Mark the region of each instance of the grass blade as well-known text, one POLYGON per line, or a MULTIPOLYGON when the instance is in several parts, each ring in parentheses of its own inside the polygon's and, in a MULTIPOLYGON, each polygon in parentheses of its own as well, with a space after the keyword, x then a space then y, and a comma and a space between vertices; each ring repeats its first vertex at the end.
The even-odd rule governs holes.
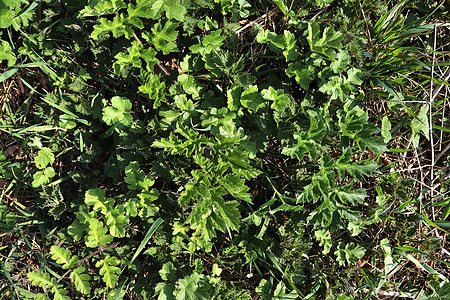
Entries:
POLYGON ((156 231, 159 226, 164 222, 164 219, 160 218, 158 218, 152 225, 151 227, 144 238, 141 242, 133 257, 130 262, 131 264, 137 258, 144 248, 152 236, 156 231))

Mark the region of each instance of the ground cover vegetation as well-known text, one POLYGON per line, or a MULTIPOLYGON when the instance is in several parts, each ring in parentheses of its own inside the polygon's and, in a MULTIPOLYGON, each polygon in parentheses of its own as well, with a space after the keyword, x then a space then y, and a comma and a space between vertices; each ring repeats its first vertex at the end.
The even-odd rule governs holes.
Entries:
POLYGON ((0 235, 0 299, 449 299, 449 236, 450 130, 448 90, 450 29, 448 4, 444 1, 262 0, 135 0, 46 1, 2 0, 0 4, 1 115, 0 132, 0 235))

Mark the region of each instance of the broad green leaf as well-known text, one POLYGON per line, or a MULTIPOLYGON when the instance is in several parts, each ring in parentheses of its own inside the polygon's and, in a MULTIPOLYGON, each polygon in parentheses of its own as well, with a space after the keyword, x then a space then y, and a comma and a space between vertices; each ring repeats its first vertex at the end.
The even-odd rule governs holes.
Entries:
POLYGON ((146 63, 146 68, 149 72, 153 72, 154 66, 160 61, 156 58, 157 52, 152 48, 148 48, 150 49, 141 50, 140 55, 141 53, 142 60, 143 58, 146 63))
POLYGON ((139 91, 140 91, 148 95, 150 99, 151 99, 155 100, 153 105, 153 109, 157 109, 165 99, 165 90, 166 86, 165 82, 161 81, 160 80, 159 76, 151 73, 145 78, 145 84, 139 87, 139 91))
POLYGON ((115 56, 116 60, 113 65, 114 71, 116 74, 120 74, 121 70, 126 67, 130 65, 140 68, 142 65, 141 57, 142 55, 141 54, 143 50, 143 46, 137 41, 133 41, 131 46, 127 50, 128 53, 122 52, 120 52, 115 56))
POLYGON ((112 22, 105 18, 99 18, 100 24, 94 25, 94 29, 91 34, 91 38, 94 40, 98 40, 100 35, 111 32, 115 38, 119 37, 124 34, 127 39, 132 36, 133 32, 132 28, 126 25, 126 18, 119 16, 115 16, 112 22))
POLYGON ((195 273, 191 275, 178 280, 177 284, 179 291, 175 298, 178 300, 206 300, 210 299, 209 288, 208 286, 203 285, 199 274, 195 273))
POLYGON ((149 7, 146 3, 148 1, 137 1, 137 5, 130 4, 129 3, 127 8, 126 3, 123 3, 127 9, 128 14, 128 18, 126 19, 136 19, 142 22, 139 18, 149 18, 153 15, 149 7))
POLYGON ((382 122, 381 133, 384 139, 384 143, 387 143, 391 140, 392 136, 390 132, 391 128, 391 124, 388 117, 386 116, 384 116, 382 120, 382 122))
POLYGON ((282 112, 291 102, 291 97, 282 90, 280 89, 276 90, 271 86, 267 89, 265 89, 261 91, 261 93, 264 99, 268 100, 273 101, 271 108, 275 110, 275 111, 282 112))
POLYGON ((40 171, 36 172, 33 176, 33 180, 32 185, 34 187, 39 187, 44 185, 48 183, 51 177, 52 179, 55 175, 55 172, 53 168, 54 167, 48 167, 43 170, 44 171, 40 171))
POLYGON ((189 48, 192 52, 193 53, 199 53, 203 55, 208 54, 215 50, 221 46, 222 46, 223 42, 226 38, 226 36, 221 36, 223 30, 219 29, 210 33, 209 35, 204 37, 201 44, 197 44, 192 46, 189 48))
POLYGON ((351 222, 350 220, 347 227, 350 232, 351 232, 351 236, 358 236, 362 231, 365 227, 364 228, 361 222, 351 222))
POLYGON ((186 13, 186 8, 182 5, 181 5, 179 1, 175 0, 150 0, 151 6, 151 10, 153 15, 152 18, 159 19, 165 11, 167 19, 175 19, 180 22, 184 22, 184 17, 186 13))
POLYGON ((160 269, 159 274, 163 280, 175 282, 177 278, 176 273, 176 269, 173 264, 172 262, 168 262, 164 264, 161 270, 160 269))
POLYGON ((284 57, 285 55, 286 62, 296 60, 299 55, 299 53, 297 47, 295 35, 289 31, 285 30, 283 34, 285 41, 285 45, 283 53, 284 57))
POLYGON ((252 194, 248 193, 249 188, 245 185, 245 180, 234 174, 229 174, 225 176, 224 175, 223 179, 219 177, 218 180, 227 190, 231 195, 237 199, 245 201, 249 203, 251 203, 251 195, 252 194))
MULTIPOLYGON (((178 81, 180 82, 182 86, 184 91, 188 94, 192 95, 192 99, 197 100, 199 100, 204 91, 204 86, 200 84, 196 78, 194 76, 186 74, 180 74, 178 77, 178 81)), ((189 108, 184 109, 177 105, 178 107, 184 110, 193 110, 195 107, 193 103, 189 108)), ((180 96, 184 96, 185 98, 185 95, 177 95, 180 96)))
POLYGON ((347 71, 347 78, 345 82, 345 84, 361 85, 362 83, 362 82, 361 78, 362 74, 361 70, 353 67, 347 71))
MULTIPOLYGON (((0 62, 3 60, 7 60, 9 68, 10 67, 11 67, 15 64, 16 60, 16 57, 11 47, 7 41, 3 41, 2 39, 0 46, 0 62)), ((1 15, 0 17, 1 19, 1 15)))
POLYGON ((351 150, 346 150, 342 155, 336 162, 336 169, 340 177, 342 178, 344 173, 347 172, 352 176, 357 179, 361 181, 363 180, 364 176, 369 177, 373 175, 373 174, 379 166, 375 162, 366 160, 351 162, 350 160, 351 150))
POLYGON ((294 34, 289 31, 285 30, 283 34, 277 35, 273 33, 268 30, 262 30, 258 32, 256 39, 258 43, 269 43, 269 49, 277 53, 281 53, 282 52, 286 60, 285 62, 295 60, 299 55, 296 43, 296 39, 294 34))
POLYGON ((356 206, 363 203, 365 198, 368 197, 364 189, 350 190, 351 187, 345 187, 337 190, 336 192, 339 198, 343 204, 348 203, 352 204, 352 205, 356 206))
POLYGON ((98 268, 100 267, 99 273, 102 277, 102 279, 106 284, 109 288, 114 288, 117 283, 118 278, 118 274, 121 272, 120 268, 116 267, 120 262, 121 261, 117 258, 113 256, 108 255, 103 259, 101 260, 96 263, 96 267, 98 268))
POLYGON ((341 42, 344 39, 345 35, 339 32, 335 32, 333 27, 326 27, 323 32, 321 37, 320 27, 318 23, 314 22, 308 22, 308 33, 307 40, 309 44, 312 51, 315 52, 321 53, 330 57, 334 51, 326 51, 330 48, 339 49, 343 48, 341 42))
POLYGON ((383 250, 385 254, 384 261, 384 273, 386 276, 395 268, 394 261, 392 256, 393 252, 392 253, 392 248, 390 247, 389 240, 385 238, 380 241, 380 245, 383 250))
POLYGON ((345 89, 344 83, 344 79, 341 77, 337 76, 333 76, 329 78, 327 82, 320 87, 319 90, 320 91, 329 95, 331 100, 338 99, 338 98, 342 101, 346 100, 348 93, 345 89))
MULTIPOLYGON (((164 55, 178 50, 176 45, 173 42, 177 39, 178 31, 174 30, 178 27, 179 23, 169 20, 165 22, 164 27, 162 27, 161 22, 156 23, 152 28, 153 36, 151 39, 155 48, 160 51, 162 51, 164 55)), ((143 36, 145 38, 144 33, 143 36)))
POLYGON ((84 17, 89 16, 98 16, 111 14, 118 13, 118 11, 122 8, 126 8, 127 4, 121 0, 104 0, 100 1, 93 1, 89 3, 93 5, 84 6, 86 7, 80 12, 80 16, 84 17))
POLYGON ((140 166, 138 162, 134 161, 129 163, 127 167, 125 169, 125 181, 128 185, 129 190, 133 190, 137 189, 146 190, 154 184, 154 180, 148 178, 142 170, 140 170, 140 166))
POLYGON ((273 296, 271 292, 272 288, 272 284, 268 281, 262 278, 258 286, 255 290, 258 295, 262 297, 261 298, 262 300, 266 300, 273 299, 273 296))
POLYGON ((4 5, 12 9, 16 7, 16 6, 20 6, 23 3, 27 3, 27 0, 2 0, 1 3, 2 1, 4 5))
POLYGON ((345 263, 351 264, 355 262, 357 260, 362 258, 363 257, 366 250, 362 247, 358 245, 356 245, 352 242, 348 244, 346 244, 342 242, 340 242, 338 248, 334 253, 337 257, 337 260, 340 266, 341 266, 345 265, 345 263))
POLYGON ((125 235, 125 227, 129 222, 129 220, 126 215, 124 211, 119 209, 120 208, 115 208, 114 210, 110 211, 106 214, 106 224, 109 228, 110 232, 113 237, 124 237, 125 235))
POLYGON ((85 272, 85 268, 83 267, 78 267, 71 272, 70 277, 74 282, 75 288, 80 292, 84 294, 89 294, 91 289, 89 281, 90 281, 91 277, 87 274, 85 272))
POLYGON ((0 9, 0 28, 7 28, 13 24, 14 20, 15 14, 14 10, 10 9, 0 9))
POLYGON ((428 105, 423 105, 421 108, 419 113, 416 118, 413 119, 411 123, 412 133, 412 142, 414 147, 417 148, 419 144, 420 138, 420 133, 421 131, 428 140, 429 140, 430 136, 429 137, 429 132, 428 105))
POLYGON ((132 124, 132 118, 131 114, 127 112, 131 109, 132 105, 130 101, 126 98, 117 96, 115 96, 111 99, 112 105, 104 108, 103 109, 103 113, 102 120, 109 125, 113 125, 120 122, 126 126, 132 124))
POLYGON ((314 77, 314 68, 311 66, 305 66, 300 62, 289 63, 288 67, 285 72, 288 77, 294 77, 297 83, 299 83, 301 88, 305 90, 309 90, 309 85, 313 79, 314 77))
POLYGON ((62 288, 62 285, 58 284, 60 285, 54 285, 51 290, 53 293, 53 300, 71 300, 70 297, 66 296, 67 292, 66 290, 62 288))
POLYGON ((235 230, 237 231, 239 230, 240 220, 240 216, 239 209, 237 209, 238 203, 237 201, 231 201, 225 202, 222 200, 220 200, 215 202, 218 206, 221 217, 223 218, 230 228, 235 230))
POLYGON ((50 250, 51 255, 52 253, 52 258, 59 264, 63 264, 62 268, 64 269, 68 269, 73 267, 78 261, 78 257, 76 256, 72 256, 72 254, 70 250, 56 246, 52 246, 50 250))
POLYGON ((105 199, 105 191, 99 188, 94 188, 96 189, 91 189, 85 192, 85 203, 88 205, 93 206, 93 210, 95 211, 99 211, 99 210, 104 214, 105 214, 112 209, 112 205, 114 204, 114 200, 113 198, 109 198, 105 199))
POLYGON ((113 96, 111 100, 112 106, 119 110, 123 112, 131 110, 132 106, 131 101, 126 98, 117 96, 113 96))
POLYGON ((88 234, 85 239, 87 248, 88 247, 93 248, 100 246, 105 246, 110 243, 112 242, 113 238, 111 235, 107 234, 108 230, 109 229, 105 228, 103 222, 96 219, 90 219, 89 222, 89 230, 88 234))
POLYGON ((315 232, 315 236, 318 241, 320 246, 323 246, 323 253, 326 254, 330 252, 332 244, 331 238, 331 234, 328 230, 324 229, 322 230, 316 230, 315 232))
POLYGON ((74 219, 76 220, 68 227, 68 233, 72 236, 75 241, 79 241, 83 236, 86 228, 87 229, 88 229, 88 225, 87 227, 86 225, 81 223, 78 219, 74 219))
POLYGON ((44 169, 48 164, 52 164, 54 161, 54 155, 50 149, 46 147, 42 147, 44 148, 41 148, 37 155, 34 159, 36 166, 36 167, 40 169, 44 169))
POLYGON ((383 153, 388 151, 387 147, 386 149, 386 144, 381 136, 367 136, 363 135, 359 137, 360 139, 359 143, 360 147, 362 150, 366 147, 367 147, 375 153, 383 153), (361 142, 363 143, 364 147, 362 145, 361 147, 361 142))
POLYGON ((240 99, 241 104, 246 108, 247 108, 252 111, 255 112, 264 105, 264 100, 258 90, 258 86, 252 85, 246 90, 242 92, 240 99))
POLYGON ((158 296, 158 300, 175 300, 174 292, 176 287, 174 283, 168 282, 160 282, 156 285, 155 289, 155 292, 158 296))
POLYGON ((33 271, 26 274, 29 280, 34 284, 32 285, 37 285, 41 287, 51 288, 54 284, 54 282, 50 279, 50 275, 48 273, 44 273, 40 271, 33 271))
POLYGON ((331 64, 330 66, 332 70, 336 73, 340 73, 346 69, 348 64, 350 63, 350 56, 346 50, 339 50, 339 51, 336 58, 331 64))

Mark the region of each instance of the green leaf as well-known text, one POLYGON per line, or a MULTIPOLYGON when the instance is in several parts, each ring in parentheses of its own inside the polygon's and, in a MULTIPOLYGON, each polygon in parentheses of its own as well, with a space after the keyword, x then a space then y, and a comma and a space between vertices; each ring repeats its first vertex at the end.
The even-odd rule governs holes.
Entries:
POLYGON ((331 64, 330 66, 332 70, 336 73, 340 73, 347 68, 347 66, 350 62, 350 56, 346 50, 339 50, 339 51, 336 58, 331 64))
POLYGON ((339 188, 336 192, 338 196, 342 203, 349 203, 355 206, 363 203, 365 198, 368 197, 364 189, 350 190, 351 186, 346 186, 348 187, 343 187, 339 188))
POLYGON ((68 228, 68 233, 72 236, 75 241, 79 241, 83 236, 86 228, 87 230, 88 228, 88 226, 87 226, 78 221, 80 220, 75 219, 75 220, 68 228))
POLYGON ((112 242, 113 238, 111 235, 107 234, 108 230, 109 229, 105 228, 103 222, 93 218, 89 220, 89 231, 87 237, 85 238, 87 247, 94 248, 100 246, 105 246, 110 243, 112 242))
POLYGON ((109 288, 114 288, 117 283, 118 278, 118 274, 121 272, 120 268, 116 267, 120 262, 121 261, 117 258, 113 256, 107 255, 105 258, 97 262, 96 265, 97 268, 100 267, 99 273, 102 277, 102 279, 106 284, 109 288))
POLYGON ((51 178, 55 176, 55 172, 53 168, 52 167, 48 167, 43 170, 44 171, 40 171, 36 172, 33 176, 33 179, 32 186, 36 188, 44 185, 48 183, 50 179, 51 178))
POLYGON ((176 273, 176 269, 173 264, 172 262, 168 262, 164 264, 161 270, 160 269, 159 274, 163 280, 168 281, 166 280, 170 281, 175 282, 177 278, 176 273))
POLYGON ((362 77, 362 71, 359 69, 353 67, 347 71, 347 78, 345 82, 345 84, 349 84, 358 85, 358 86, 362 84, 361 75, 362 77))
POLYGON ((331 100, 338 99, 338 98, 342 101, 346 100, 347 96, 348 96, 348 92, 345 88, 344 83, 344 79, 341 77, 337 76, 333 76, 329 78, 327 82, 320 87, 319 90, 320 91, 329 95, 331 100))
POLYGON ((351 162, 351 151, 348 149, 343 152, 343 153, 336 162, 336 169, 340 177, 342 178, 344 173, 347 172, 352 176, 360 181, 364 181, 364 176, 368 177, 372 176, 375 171, 379 166, 375 162, 367 160, 359 161, 355 162, 351 162))
POLYGON ((111 211, 109 211, 106 215, 106 223, 109 228, 110 232, 113 237, 124 237, 125 235, 125 226, 130 223, 128 217, 124 214, 124 210, 122 207, 122 210, 118 208, 115 209, 111 211))
POLYGON ((312 22, 308 22, 308 33, 307 40, 309 44, 312 51, 315 52, 321 53, 329 57, 333 55, 335 51, 326 51, 330 48, 341 49, 342 47, 341 41, 344 39, 345 35, 339 32, 335 32, 333 27, 326 27, 321 36, 320 33, 320 28, 318 23, 312 22))
POLYGON ((50 278, 50 276, 48 273, 44 273, 40 271, 33 271, 26 274, 29 280, 34 284, 32 285, 37 285, 41 287, 49 288, 53 287, 54 283, 50 278))
POLYGON ((255 290, 258 295, 262 297, 261 298, 262 300, 266 300, 273 299, 272 293, 271 292, 272 288, 272 284, 266 280, 262 278, 258 286, 255 290))
POLYGON ((210 33, 209 35, 204 37, 201 44, 197 44, 192 46, 189 48, 192 52, 193 53, 199 53, 203 55, 208 54, 220 47, 222 46, 223 42, 227 37, 225 36, 221 36, 222 30, 220 29, 210 33))
POLYGON ((175 19, 180 22, 184 22, 184 17, 186 13, 186 8, 182 5, 176 0, 150 0, 151 5, 152 17, 154 19, 159 19, 165 11, 167 19, 175 19))
POLYGON ((99 18, 100 24, 94 25, 94 29, 91 34, 91 38, 94 40, 98 40, 100 35, 111 32, 115 38, 122 36, 124 33, 126 38, 132 37, 133 31, 130 26, 126 26, 126 19, 121 16, 115 16, 112 22, 105 18, 99 18))
POLYGON ((246 108, 254 112, 258 111, 259 108, 263 107, 264 103, 264 100, 258 90, 258 87, 254 85, 251 85, 248 89, 242 92, 240 99, 241 104, 246 108))
MULTIPOLYGON (((178 35, 178 31, 174 30, 179 26, 179 23, 169 20, 165 22, 164 27, 162 27, 161 22, 159 22, 153 26, 152 31, 154 36, 150 38, 154 46, 157 50, 162 51, 164 55, 178 50, 176 45, 173 43, 176 39, 178 35)), ((146 37, 143 33, 144 39, 146 37)), ((146 39, 149 41, 150 39, 146 39)))
POLYGON ((42 147, 44 148, 41 148, 37 155, 34 159, 36 166, 36 167, 40 169, 44 169, 48 164, 52 164, 54 161, 54 155, 50 149, 46 147, 42 147))
POLYGON ((384 143, 388 143, 391 140, 392 136, 390 132, 391 128, 391 124, 388 117, 386 116, 384 116, 382 120, 381 135, 382 135, 384 139, 384 143))
POLYGON ((63 264, 62 268, 64 269, 68 269, 73 267, 78 261, 78 257, 76 256, 72 256, 72 254, 69 249, 62 248, 58 246, 52 246, 50 250, 51 255, 52 253, 52 258, 59 264, 63 264))
POLYGON ((84 294, 89 294, 91 289, 89 281, 91 279, 89 275, 85 273, 85 268, 83 267, 78 267, 71 272, 70 277, 74 282, 75 288, 80 292, 84 294))
POLYGON ((62 285, 54 285, 51 290, 53 293, 53 300, 71 300, 67 295, 66 297, 67 292, 66 290, 62 288, 62 285))
POLYGON ((386 147, 386 143, 384 141, 383 137, 379 136, 366 136, 362 135, 364 136, 360 136, 360 140, 359 144, 361 149, 366 149, 364 148, 366 147, 370 148, 374 153, 383 153, 389 151, 386 147), (360 142, 364 142, 363 143, 365 147, 362 147, 360 142))
POLYGON ((195 273, 191 275, 178 280, 177 283, 179 292, 176 296, 176 300, 206 300, 210 299, 209 288, 207 285, 202 284, 200 276, 198 273, 195 273))
POLYGON ((125 181, 128 185, 128 188, 131 190, 139 189, 144 190, 146 190, 154 184, 154 180, 148 178, 142 170, 140 170, 140 166, 138 162, 134 161, 129 163, 127 167, 125 169, 125 181))
POLYGON ((294 76, 297 83, 299 83, 301 88, 305 90, 309 90, 309 85, 314 78, 314 67, 310 66, 305 66, 300 62, 289 63, 287 70, 286 68, 286 75, 290 78, 294 76))
POLYGON ((268 30, 263 30, 258 32, 256 39, 258 43, 269 43, 269 49, 277 53, 281 53, 282 52, 287 61, 291 61, 296 59, 299 55, 296 43, 296 39, 294 34, 289 31, 285 30, 282 35, 277 35, 273 33, 268 30))
POLYGON ((99 210, 104 214, 105 214, 112 209, 112 206, 115 202, 113 198, 109 198, 105 199, 105 191, 99 188, 94 188, 96 189, 91 189, 85 192, 85 204, 93 206, 93 211, 99 211, 99 210))
POLYGON ((115 56, 116 60, 113 65, 114 71, 118 75, 122 69, 130 65, 140 68, 142 65, 141 57, 141 53, 143 50, 143 46, 137 41, 133 41, 131 46, 127 50, 128 53, 120 52, 115 56))
POLYGON ((139 87, 139 91, 140 91, 148 95, 149 98, 155 100, 153 105, 153 109, 157 109, 165 99, 165 90, 166 86, 165 82, 161 82, 159 76, 151 73, 145 78, 145 84, 139 87))
POLYGON ((322 252, 325 254, 329 253, 331 249, 332 243, 331 237, 331 233, 327 230, 325 229, 321 229, 323 230, 316 230, 314 233, 316 238, 319 242, 319 245, 324 247, 322 252))
POLYGON ((239 209, 237 209, 238 204, 239 205, 237 201, 231 201, 225 202, 222 200, 218 200, 220 201, 215 201, 219 209, 220 214, 223 219, 228 225, 231 229, 233 229, 237 231, 239 230, 240 220, 240 216, 239 209))
POLYGON ((217 179, 219 183, 221 183, 231 195, 237 199, 245 201, 249 203, 251 203, 251 197, 252 197, 250 193, 248 193, 249 188, 245 185, 245 180, 241 178, 235 174, 228 174, 222 178, 220 177, 217 179))
MULTIPOLYGON (((11 67, 15 64, 16 60, 16 57, 11 47, 7 41, 3 41, 2 39, 0 46, 0 62, 3 60, 7 60, 9 68, 10 67, 11 67)), ((1 19, 1 15, 0 17, 1 19)))
POLYGON ((358 245, 356 245, 352 242, 348 244, 346 244, 342 242, 340 242, 338 248, 334 253, 337 257, 337 260, 340 266, 344 266, 346 261, 349 265, 353 263, 357 260, 362 258, 363 257, 366 250, 362 247, 358 245))
POLYGON ((111 99, 112 105, 104 108, 103 109, 103 113, 102 120, 109 125, 113 125, 120 122, 126 126, 132 124, 132 118, 131 114, 127 112, 131 109, 132 105, 130 101, 126 98, 117 96, 115 96, 111 99))
POLYGON ((271 86, 267 89, 265 89, 261 91, 261 93, 264 99, 268 100, 273 101, 271 108, 275 110, 275 111, 282 112, 291 102, 291 98, 288 94, 284 93, 284 90, 280 89, 276 90, 271 86))
POLYGON ((141 57, 146 63, 146 68, 149 72, 153 72, 154 67, 159 61, 156 57, 157 53, 154 49, 150 48, 149 49, 141 50, 140 55, 141 53, 141 57))
POLYGON ((176 287, 174 283, 167 282, 167 283, 160 282, 156 285, 155 289, 155 293, 160 296, 158 296, 158 300, 175 300, 174 292, 176 287))
POLYGON ((429 133, 429 128, 428 109, 428 105, 423 105, 421 108, 419 113, 416 118, 413 119, 411 123, 412 133, 412 142, 414 147, 417 148, 419 144, 420 138, 420 133, 421 131, 428 140, 430 139, 429 133))
POLYGON ((27 0, 2 0, 1 3, 2 1, 4 5, 12 9, 16 7, 16 6, 20 6, 23 3, 27 3, 27 0))
POLYGON ((15 14, 14 10, 10 9, 0 9, 0 28, 7 28, 13 24, 14 20, 15 14))

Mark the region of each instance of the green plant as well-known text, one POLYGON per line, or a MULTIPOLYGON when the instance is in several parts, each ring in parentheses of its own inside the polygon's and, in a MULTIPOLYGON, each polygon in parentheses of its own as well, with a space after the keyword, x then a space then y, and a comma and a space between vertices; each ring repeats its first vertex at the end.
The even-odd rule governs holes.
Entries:
POLYGON ((221 299, 346 299, 367 298, 393 292, 423 297, 444 296, 449 282, 440 269, 449 265, 436 254, 443 245, 434 232, 447 233, 448 184, 443 181, 437 191, 438 166, 444 174, 449 162, 433 154, 430 176, 423 173, 419 191, 414 176, 406 176, 407 160, 417 160, 421 170, 429 155, 425 147, 437 138, 432 128, 447 132, 449 123, 444 115, 439 126, 436 118, 447 100, 439 97, 419 104, 417 92, 431 83, 447 86, 442 79, 431 80, 428 72, 439 65, 424 53, 430 43, 430 16, 409 2, 388 3, 372 0, 356 5, 351 1, 255 1, 115 1, 62 2, 25 0, 0 3, 0 15, 10 16, 1 22, 1 79, 8 97, 2 98, 1 140, 0 181, 7 186, 0 199, 0 225, 12 243, 0 246, 0 260, 7 284, 0 288, 8 297, 46 299, 96 298, 221 299), (410 278, 408 285, 398 284, 399 275, 410 278), (428 273, 425 279, 415 269, 428 273))

